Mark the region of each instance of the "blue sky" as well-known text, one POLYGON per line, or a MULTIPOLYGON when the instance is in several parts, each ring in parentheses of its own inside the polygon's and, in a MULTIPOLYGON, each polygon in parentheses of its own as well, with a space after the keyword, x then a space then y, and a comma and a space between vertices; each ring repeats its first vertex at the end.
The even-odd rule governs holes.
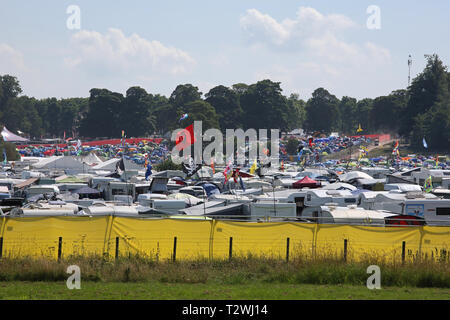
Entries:
POLYGON ((99 87, 124 93, 129 86, 139 85, 151 93, 170 94, 178 83, 192 83, 204 93, 218 84, 230 86, 237 82, 252 83, 265 78, 281 82, 284 94, 297 93, 304 99, 308 99, 315 88, 324 87, 339 98, 346 95, 358 98, 375 97, 406 87, 408 71, 407 62, 409 53, 413 56, 412 76, 421 72, 425 64, 424 54, 438 53, 446 65, 450 63, 450 44, 446 37, 450 27, 450 1, 434 0, 431 5, 421 1, 333 1, 329 0, 293 1, 260 0, 256 1, 192 1, 176 0, 154 1, 46 1, 0 0, 0 74, 12 74, 18 76, 25 94, 39 98, 48 97, 87 97, 90 88, 99 87), (81 13, 81 29, 67 29, 66 22, 70 15, 66 12, 68 5, 78 5, 81 13), (369 30, 366 25, 369 15, 366 11, 371 4, 380 7, 381 30, 369 30))

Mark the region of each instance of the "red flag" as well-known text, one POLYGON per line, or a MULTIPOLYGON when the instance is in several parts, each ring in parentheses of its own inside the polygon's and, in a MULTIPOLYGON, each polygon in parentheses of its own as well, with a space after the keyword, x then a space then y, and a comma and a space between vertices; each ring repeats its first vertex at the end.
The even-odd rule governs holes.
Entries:
POLYGON ((179 151, 180 151, 189 146, 193 144, 196 140, 194 135, 194 131, 193 124, 191 124, 191 125, 185 128, 185 129, 178 132, 176 140, 176 146, 179 151), (186 139, 187 141, 185 141, 185 137, 187 137, 188 134, 190 139, 186 139), (189 141, 190 140, 190 144, 188 145, 189 141))
POLYGON ((312 147, 313 138, 309 138, 309 147, 312 147))

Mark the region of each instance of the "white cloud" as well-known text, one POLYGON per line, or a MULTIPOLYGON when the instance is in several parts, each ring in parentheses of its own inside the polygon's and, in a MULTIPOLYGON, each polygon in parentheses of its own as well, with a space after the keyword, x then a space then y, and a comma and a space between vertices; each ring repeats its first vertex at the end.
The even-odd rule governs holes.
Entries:
POLYGON ((271 49, 300 51, 301 53, 308 54, 315 59, 322 58, 324 63, 349 63, 353 64, 366 62, 373 59, 376 55, 376 62, 383 63, 388 63, 390 59, 389 51, 372 43, 361 44, 348 42, 342 39, 342 35, 346 30, 357 29, 358 25, 348 17, 338 14, 333 14, 325 15, 310 7, 300 7, 297 12, 295 19, 285 19, 280 22, 268 15, 262 13, 255 9, 247 10, 246 14, 240 19, 240 24, 250 42, 267 45, 271 49))
POLYGON ((9 45, 4 43, 0 43, 0 66, 1 74, 6 74, 17 75, 17 74, 27 70, 24 61, 23 54, 9 45))
POLYGON ((82 30, 73 35, 71 40, 72 54, 64 60, 67 65, 74 68, 81 68, 88 71, 98 72, 101 74, 111 74, 120 75, 124 74, 133 75, 144 75, 150 73, 158 73, 164 75, 176 75, 188 72, 195 64, 194 59, 186 52, 180 49, 173 47, 166 46, 160 42, 155 40, 150 41, 135 34, 128 37, 119 29, 110 28, 107 32, 103 34, 95 31, 90 31, 82 30))

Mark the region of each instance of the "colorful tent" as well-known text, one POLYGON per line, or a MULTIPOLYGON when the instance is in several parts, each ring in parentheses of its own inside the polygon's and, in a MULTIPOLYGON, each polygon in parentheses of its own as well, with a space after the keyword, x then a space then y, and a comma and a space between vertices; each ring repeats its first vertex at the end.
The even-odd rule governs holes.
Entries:
POLYGON ((298 181, 292 184, 292 187, 296 189, 304 188, 308 187, 309 188, 318 188, 322 185, 320 183, 312 179, 307 176, 305 176, 305 177, 298 181))

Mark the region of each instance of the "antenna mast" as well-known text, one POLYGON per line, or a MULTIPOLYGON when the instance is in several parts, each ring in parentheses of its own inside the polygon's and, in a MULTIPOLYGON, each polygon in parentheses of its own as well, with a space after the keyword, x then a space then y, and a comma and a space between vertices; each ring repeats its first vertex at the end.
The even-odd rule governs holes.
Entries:
POLYGON ((408 62, 408 87, 410 86, 411 74, 412 59, 411 55, 409 55, 408 62))

